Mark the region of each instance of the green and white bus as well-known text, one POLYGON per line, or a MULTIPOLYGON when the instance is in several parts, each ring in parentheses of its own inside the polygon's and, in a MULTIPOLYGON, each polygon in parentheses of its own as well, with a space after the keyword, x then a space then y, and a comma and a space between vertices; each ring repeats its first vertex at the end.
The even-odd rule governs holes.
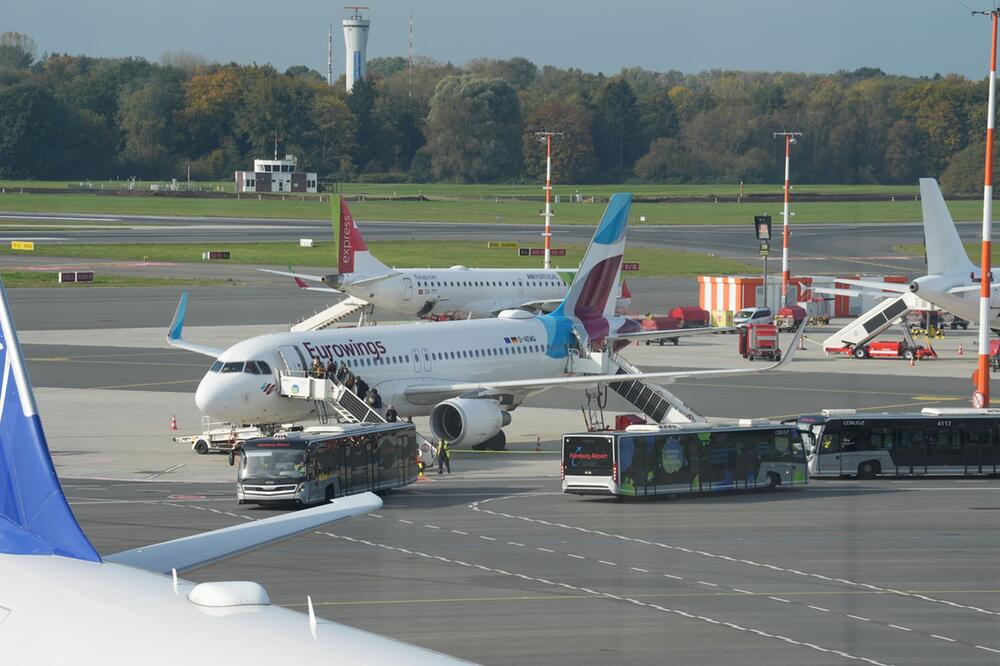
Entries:
POLYGON ((416 481, 418 476, 418 448, 414 425, 407 423, 341 425, 335 430, 293 432, 248 440, 242 444, 238 473, 237 496, 239 503, 269 504, 274 503, 314 504, 338 497, 369 491, 378 492, 408 485, 416 481))
POLYGON ((825 410, 818 415, 805 415, 798 418, 797 423, 808 453, 810 475, 814 477, 856 476, 860 478, 873 478, 879 475, 908 476, 939 475, 997 475, 1000 462, 1000 409, 965 409, 925 408, 919 413, 860 413, 853 410, 825 410))
POLYGON ((794 424, 757 420, 742 420, 733 424, 633 425, 623 431, 593 432, 564 435, 562 449, 562 488, 564 493, 627 496, 670 495, 783 486, 805 485, 808 481, 806 457, 798 431, 794 424))

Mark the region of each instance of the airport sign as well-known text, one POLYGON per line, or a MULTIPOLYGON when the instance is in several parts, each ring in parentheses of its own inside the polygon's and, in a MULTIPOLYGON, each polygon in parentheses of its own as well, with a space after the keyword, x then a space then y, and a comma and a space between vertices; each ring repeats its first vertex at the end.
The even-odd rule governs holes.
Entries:
POLYGON ((636 272, 640 270, 640 262, 623 262, 621 265, 621 272, 636 272))
MULTIPOLYGON (((519 256, 544 256, 545 253, 544 248, 519 248, 519 256)), ((566 250, 562 248, 552 248, 550 251, 550 256, 566 256, 566 250)))
POLYGON ((11 241, 11 250, 34 251, 34 243, 30 241, 11 241))
POLYGON ((489 241, 487 244, 488 249, 513 248, 518 248, 518 243, 509 241, 489 241))

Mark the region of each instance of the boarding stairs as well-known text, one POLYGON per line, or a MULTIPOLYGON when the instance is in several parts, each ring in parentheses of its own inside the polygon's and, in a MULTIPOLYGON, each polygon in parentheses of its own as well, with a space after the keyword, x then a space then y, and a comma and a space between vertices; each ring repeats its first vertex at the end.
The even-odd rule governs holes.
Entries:
POLYGON ((889 328, 897 321, 904 317, 912 310, 926 308, 926 301, 907 291, 895 298, 888 298, 878 303, 868 311, 862 314, 825 340, 823 346, 825 351, 837 351, 866 344, 889 328))
POLYGON ((290 330, 296 332, 321 330, 330 327, 361 310, 362 319, 358 326, 363 326, 370 320, 373 313, 373 305, 352 295, 343 300, 302 320, 291 325, 290 330))
MULTIPOLYGON (((610 388, 656 423, 706 423, 707 419, 687 405, 664 387, 651 382, 639 379, 608 383, 610 388)), ((617 374, 642 374, 642 371, 619 356, 608 359, 611 365, 610 372, 617 374)))
POLYGON ((313 377, 302 371, 295 371, 280 375, 280 395, 291 398, 309 400, 315 403, 318 417, 321 423, 328 423, 331 417, 342 423, 378 423, 385 422, 383 415, 346 387, 324 377, 313 377))

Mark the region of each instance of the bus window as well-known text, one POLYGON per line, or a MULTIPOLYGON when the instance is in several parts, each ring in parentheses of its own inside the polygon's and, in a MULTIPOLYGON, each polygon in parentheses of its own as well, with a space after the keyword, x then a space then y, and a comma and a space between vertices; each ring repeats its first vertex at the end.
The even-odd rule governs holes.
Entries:
POLYGON ((839 435, 824 434, 819 447, 820 454, 835 453, 840 451, 839 435))
POLYGON ((612 472, 612 440, 606 437, 592 436, 575 436, 566 438, 563 466, 566 475, 587 475, 610 476, 612 472))

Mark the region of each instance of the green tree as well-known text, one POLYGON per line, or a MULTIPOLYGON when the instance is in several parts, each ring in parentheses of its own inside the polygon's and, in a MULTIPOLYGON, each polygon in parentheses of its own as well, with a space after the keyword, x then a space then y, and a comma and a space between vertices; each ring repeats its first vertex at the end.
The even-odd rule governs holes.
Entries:
POLYGON ((184 107, 184 98, 180 77, 167 74, 143 83, 139 83, 123 93, 119 104, 118 123, 123 139, 121 155, 122 162, 133 172, 128 175, 148 178, 166 178, 174 173, 176 155, 174 151, 178 136, 175 121, 176 116, 184 107))
POLYGON ((427 124, 427 147, 431 157, 433 172, 436 178, 466 182, 481 182, 496 181, 515 177, 519 171, 521 140, 520 110, 517 94, 509 84, 499 79, 481 79, 473 77, 449 77, 440 82, 432 99, 427 124))
POLYGON ((603 88, 594 103, 594 113, 593 130, 596 152, 603 175, 622 181, 628 174, 641 148, 642 140, 640 134, 640 116, 636 97, 630 85, 623 79, 619 78, 611 81, 603 88))
POLYGON ((33 39, 26 35, 16 32, 5 32, 0 35, 0 70, 7 69, 27 69, 33 64, 36 52, 36 45, 33 39))
POLYGON ((61 176, 71 169, 76 157, 69 149, 72 139, 73 124, 70 111, 49 92, 33 82, 25 82, 0 89, 0 177, 11 178, 51 178, 61 176))
POLYGON ((312 114, 314 125, 310 133, 306 135, 306 141, 309 146, 306 155, 311 168, 322 174, 330 175, 353 171, 353 162, 351 157, 357 149, 356 136, 358 125, 357 119, 344 100, 331 88, 325 87, 316 95, 313 105, 312 114))
POLYGON ((525 173, 536 182, 544 178, 546 169, 546 145, 543 137, 539 137, 536 132, 542 130, 563 132, 552 139, 552 168, 554 181, 564 183, 585 183, 593 178, 597 165, 594 153, 589 114, 581 104, 557 100, 547 100, 527 116, 522 141, 522 154, 525 173))

